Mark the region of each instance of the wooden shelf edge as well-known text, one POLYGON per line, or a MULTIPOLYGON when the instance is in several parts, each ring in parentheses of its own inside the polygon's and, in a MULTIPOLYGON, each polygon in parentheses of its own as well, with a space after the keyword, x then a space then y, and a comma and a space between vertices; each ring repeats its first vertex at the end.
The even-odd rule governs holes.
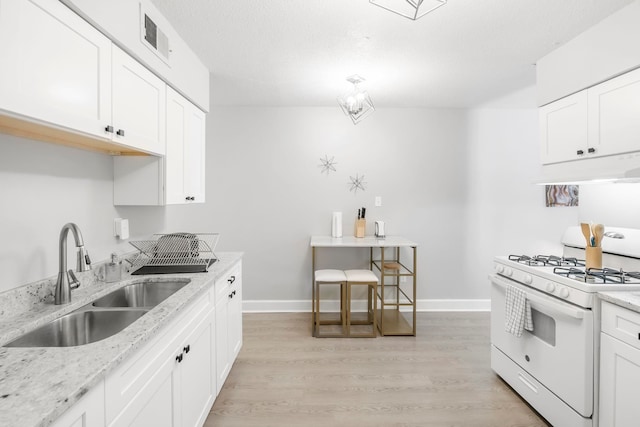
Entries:
POLYGON ((149 156, 149 154, 127 147, 86 135, 28 120, 0 113, 0 132, 19 137, 80 149, 112 155, 133 156, 149 156))

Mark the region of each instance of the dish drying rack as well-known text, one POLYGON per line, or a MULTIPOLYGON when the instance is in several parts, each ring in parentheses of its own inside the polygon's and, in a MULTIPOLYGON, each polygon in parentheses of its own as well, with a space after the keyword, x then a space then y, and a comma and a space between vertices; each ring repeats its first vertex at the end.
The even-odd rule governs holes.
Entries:
POLYGON ((154 234, 150 240, 134 241, 128 242, 140 252, 127 260, 131 265, 132 275, 151 274, 184 273, 207 272, 209 266, 217 260, 214 250, 219 240, 219 233, 171 233, 167 234, 154 234))

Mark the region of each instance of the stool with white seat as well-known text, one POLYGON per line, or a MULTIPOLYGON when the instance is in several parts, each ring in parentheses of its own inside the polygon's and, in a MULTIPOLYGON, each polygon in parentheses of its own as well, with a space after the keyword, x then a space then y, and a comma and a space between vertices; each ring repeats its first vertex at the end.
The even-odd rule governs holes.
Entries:
POLYGON ((346 329, 346 320, 344 303, 346 295, 346 275, 342 270, 330 269, 324 269, 314 271, 315 300, 313 302, 314 331, 313 335, 317 337, 343 337, 347 336, 346 329), (340 310, 338 320, 321 319, 320 303, 321 301, 320 291, 321 287, 327 287, 327 285, 339 286, 340 310), (342 329, 338 333, 335 328, 331 328, 329 333, 321 331, 321 325, 340 325, 342 329))
POLYGON ((379 281, 378 277, 370 270, 357 269, 359 270, 348 270, 344 271, 346 278, 346 335, 350 337, 377 337, 377 332, 376 318, 377 312, 377 303, 376 292, 379 281), (352 290, 354 286, 366 286, 367 290, 367 298, 366 317, 362 320, 354 320, 352 309, 352 290), (359 333, 361 332, 355 332, 350 328, 354 325, 371 325, 371 332, 359 333))

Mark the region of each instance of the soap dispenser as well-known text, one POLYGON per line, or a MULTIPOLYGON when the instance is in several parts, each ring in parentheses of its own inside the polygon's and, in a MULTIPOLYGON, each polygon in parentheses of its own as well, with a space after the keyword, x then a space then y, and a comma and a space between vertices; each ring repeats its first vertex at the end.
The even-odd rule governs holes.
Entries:
POLYGON ((105 282, 109 283, 112 282, 116 282, 121 280, 121 262, 118 258, 117 253, 111 253, 111 261, 105 265, 105 282))

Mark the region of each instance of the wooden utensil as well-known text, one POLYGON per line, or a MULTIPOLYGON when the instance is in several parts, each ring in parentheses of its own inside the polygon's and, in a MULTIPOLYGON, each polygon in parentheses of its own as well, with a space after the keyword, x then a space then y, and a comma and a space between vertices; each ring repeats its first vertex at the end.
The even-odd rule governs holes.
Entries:
POLYGON ((588 223, 581 223, 581 229, 584 236, 586 240, 586 246, 591 246, 590 238, 591 236, 590 227, 588 223))
POLYGON ((602 224, 595 224, 593 228, 593 232, 595 241, 595 245, 596 247, 600 247, 604 233, 604 225, 602 224))

